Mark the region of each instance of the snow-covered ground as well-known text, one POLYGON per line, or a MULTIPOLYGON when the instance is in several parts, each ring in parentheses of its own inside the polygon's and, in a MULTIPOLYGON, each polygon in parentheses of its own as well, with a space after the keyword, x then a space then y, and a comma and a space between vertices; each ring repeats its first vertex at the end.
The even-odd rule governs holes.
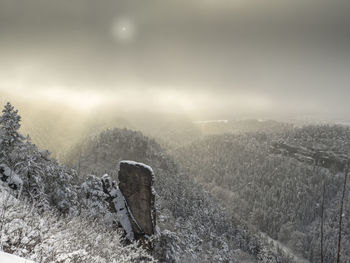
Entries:
POLYGON ((0 251, 0 263, 34 263, 34 262, 17 256, 0 251))

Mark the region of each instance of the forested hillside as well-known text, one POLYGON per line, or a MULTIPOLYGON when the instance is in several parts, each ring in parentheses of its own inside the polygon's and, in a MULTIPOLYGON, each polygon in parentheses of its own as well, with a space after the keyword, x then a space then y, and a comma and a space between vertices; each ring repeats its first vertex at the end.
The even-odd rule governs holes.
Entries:
MULTIPOLYGON (((270 150, 271 144, 276 141, 282 141, 299 146, 312 147, 316 149, 339 151, 349 154, 350 129, 338 126, 310 126, 298 129, 291 129, 281 133, 257 133, 242 135, 234 135, 230 134, 211 136, 175 151, 174 155, 181 168, 187 171, 208 190, 224 203, 231 213, 239 217, 275 239, 279 240, 311 262, 320 262, 320 226, 323 179, 326 185, 325 192, 325 262, 331 262, 335 260, 336 254, 338 226, 338 212, 344 175, 330 169, 326 169, 283 156, 272 154, 270 150)), ((343 223, 342 262, 348 262, 350 255, 350 221, 348 215, 350 211, 350 190, 346 191, 343 223)))
POLYGON ((286 258, 274 254, 264 240, 246 228, 246 226, 227 213, 205 190, 194 182, 191 177, 179 170, 173 159, 153 140, 146 137, 139 132, 122 129, 106 130, 98 136, 93 137, 82 144, 76 146, 66 159, 69 166, 76 168, 80 174, 99 173, 107 172, 111 174, 115 173, 118 161, 122 159, 130 159, 151 165, 155 172, 155 187, 157 194, 157 208, 160 228, 166 236, 170 238, 172 246, 169 257, 180 262, 211 262, 215 261, 224 262, 232 260, 239 262, 280 262, 289 262, 286 258))
POLYGON ((209 194, 189 177, 179 170, 174 162, 154 140, 149 139, 138 132, 116 129, 106 131, 76 148, 76 151, 67 156, 71 168, 66 168, 50 158, 48 151, 41 151, 31 142, 29 137, 25 138, 19 132, 21 118, 16 110, 8 102, 0 117, 0 197, 2 212, 0 220, 1 232, 1 250, 41 262, 151 262, 155 260, 161 262, 245 262, 293 262, 271 246, 263 239, 226 212, 209 194), (131 159, 152 165, 156 174, 157 209, 158 229, 156 235, 152 238, 153 248, 150 252, 134 244, 129 245, 122 230, 114 227, 119 223, 114 219, 105 201, 107 197, 97 186, 101 183, 97 177, 108 172, 113 178, 117 169, 116 164, 122 159, 131 159))
MULTIPOLYGON (((21 118, 11 105, 7 103, 0 118, 0 144, 1 206, 3 211, 0 224, 2 233, 1 250, 43 262, 51 262, 53 257, 59 258, 58 262, 68 262, 73 259, 89 262, 108 262, 119 255, 124 255, 118 262, 149 261, 156 260, 162 262, 292 262, 299 257, 314 262, 320 262, 320 223, 322 208, 323 181, 325 185, 324 223, 324 262, 332 262, 336 255, 339 206, 344 175, 333 169, 327 169, 270 151, 275 142, 346 154, 350 153, 350 129, 338 126, 310 126, 298 129, 287 126, 274 132, 210 135, 174 150, 173 145, 167 151, 155 141, 139 132, 126 129, 109 129, 78 144, 64 155, 65 167, 50 157, 49 151, 40 151, 30 140, 19 133, 21 118), (155 173, 156 206, 158 231, 153 240, 154 250, 150 253, 136 246, 128 246, 122 230, 113 228, 107 221, 110 216, 107 205, 103 201, 104 195, 94 188, 103 174, 109 174, 113 180, 117 180, 118 163, 122 160, 131 160, 151 165, 155 173), (291 248, 296 254, 289 258, 275 245, 270 244, 265 234, 291 248), (103 238, 102 244, 114 238, 113 245, 101 255, 99 246, 90 244, 96 237, 103 238), (66 234, 86 228, 84 243, 77 234, 67 239, 66 234), (74 249, 68 249, 70 242, 78 244, 74 249), (93 193, 95 199, 88 198, 89 193, 93 193), (57 244, 48 249, 50 242, 57 244), (44 219, 36 224, 39 217, 44 219)), ((350 212, 350 195, 347 189, 343 217, 342 262, 349 262, 350 252, 350 221, 347 216, 350 212)))

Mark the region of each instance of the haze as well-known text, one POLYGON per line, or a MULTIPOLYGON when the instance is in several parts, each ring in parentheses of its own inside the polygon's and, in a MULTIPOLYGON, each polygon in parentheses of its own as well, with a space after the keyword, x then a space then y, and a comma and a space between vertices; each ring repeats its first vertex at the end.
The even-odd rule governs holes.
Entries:
POLYGON ((0 0, 0 89, 3 99, 20 98, 38 104, 44 102, 53 107, 70 108, 83 112, 89 112, 102 108, 125 111, 144 111, 182 113, 195 120, 215 118, 221 119, 246 116, 254 118, 296 118, 304 116, 314 116, 318 118, 345 119, 350 118, 347 108, 349 95, 350 57, 349 46, 350 6, 349 1, 329 1, 319 0, 299 1, 270 0, 266 1, 246 0, 141 1, 45 0, 0 0))

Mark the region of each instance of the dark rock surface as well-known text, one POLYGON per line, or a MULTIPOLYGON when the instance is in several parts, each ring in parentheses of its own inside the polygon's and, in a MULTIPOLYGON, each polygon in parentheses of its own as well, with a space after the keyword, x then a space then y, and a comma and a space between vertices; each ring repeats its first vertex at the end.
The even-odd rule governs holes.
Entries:
POLYGON ((131 161, 121 161, 118 175, 119 181, 119 188, 123 195, 133 218, 129 218, 136 237, 146 235, 150 236, 154 234, 155 228, 155 205, 154 207, 155 197, 153 187, 154 176, 151 167, 143 164, 131 161))

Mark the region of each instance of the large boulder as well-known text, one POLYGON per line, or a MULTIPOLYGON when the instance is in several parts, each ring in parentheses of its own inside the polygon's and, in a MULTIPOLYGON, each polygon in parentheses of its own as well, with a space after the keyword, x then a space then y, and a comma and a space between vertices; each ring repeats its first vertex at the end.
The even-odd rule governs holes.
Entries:
POLYGON ((130 220, 135 237, 145 236, 150 236, 154 234, 156 222, 155 213, 155 196, 153 188, 154 176, 152 168, 142 163, 138 163, 133 161, 121 161, 118 174, 119 184, 119 188, 125 199, 131 216, 130 220))

